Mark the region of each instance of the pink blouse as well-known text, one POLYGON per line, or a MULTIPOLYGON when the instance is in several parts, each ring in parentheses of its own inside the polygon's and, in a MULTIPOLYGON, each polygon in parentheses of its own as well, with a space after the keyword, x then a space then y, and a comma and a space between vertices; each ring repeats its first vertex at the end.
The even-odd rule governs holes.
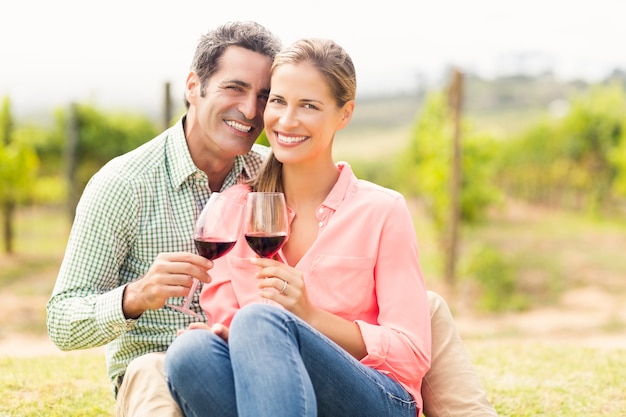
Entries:
MULTIPOLYGON (((368 352, 362 363, 388 375, 399 382, 411 393, 422 408, 420 391, 422 379, 429 369, 431 344, 429 312, 425 284, 419 262, 414 226, 405 200, 400 193, 356 178, 347 162, 337 164, 341 171, 338 181, 317 211, 319 226, 318 237, 295 267, 303 273, 309 299, 316 306, 356 323, 360 328, 368 352)), ((216 260, 210 273, 213 282, 204 285, 200 301, 210 324, 219 323, 229 326, 235 312, 242 306, 257 302, 269 302, 260 297, 255 274, 259 269, 248 261, 257 255, 248 247, 243 234, 232 250, 224 257, 216 260)), ((249 187, 238 185, 224 191, 245 201, 249 187)))

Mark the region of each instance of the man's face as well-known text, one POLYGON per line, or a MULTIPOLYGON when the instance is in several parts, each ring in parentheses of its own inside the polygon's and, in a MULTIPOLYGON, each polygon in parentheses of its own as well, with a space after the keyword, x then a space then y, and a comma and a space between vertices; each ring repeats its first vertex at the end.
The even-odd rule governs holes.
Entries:
POLYGON ((263 115, 270 87, 270 75, 271 59, 264 55, 239 47, 232 46, 227 48, 220 60, 218 71, 212 75, 202 92, 199 78, 192 73, 187 82, 187 98, 190 103, 190 109, 188 113, 188 125, 192 127, 186 132, 191 151, 205 152, 212 157, 227 159, 247 153, 263 129, 263 115))

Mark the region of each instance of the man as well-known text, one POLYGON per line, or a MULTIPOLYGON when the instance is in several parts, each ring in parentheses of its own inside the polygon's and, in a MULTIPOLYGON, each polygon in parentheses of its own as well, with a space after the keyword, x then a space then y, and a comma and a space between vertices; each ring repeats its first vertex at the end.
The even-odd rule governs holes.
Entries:
MULTIPOLYGON (((281 46, 279 40, 263 26, 253 22, 232 22, 219 27, 203 36, 197 48, 185 86, 186 115, 175 125, 144 145, 108 163, 92 178, 81 198, 57 281, 47 308, 47 325, 50 338, 63 351, 106 345, 107 370, 115 390, 117 416, 178 416, 182 414, 172 399, 162 374, 163 353, 181 329, 198 320, 165 306, 168 301, 182 303, 195 278, 206 283, 212 262, 195 254, 192 234, 194 222, 211 192, 222 190, 257 173, 267 149, 254 144, 263 127, 263 113, 270 87, 270 67, 274 56, 281 46)), ((451 338, 452 343, 442 344, 444 352, 454 351, 462 359, 461 364, 472 369, 460 339, 451 338)), ((457 335, 452 316, 443 315, 441 321, 446 334, 457 335)), ((462 383, 483 393, 481 400, 487 401, 475 374, 473 379, 462 383)), ((191 304, 193 310, 202 315, 196 292, 191 304)), ((433 407, 432 417, 446 408, 433 407)), ((452 390, 445 390, 452 395, 460 395, 452 390)), ((442 306, 446 304, 433 294, 442 306)))

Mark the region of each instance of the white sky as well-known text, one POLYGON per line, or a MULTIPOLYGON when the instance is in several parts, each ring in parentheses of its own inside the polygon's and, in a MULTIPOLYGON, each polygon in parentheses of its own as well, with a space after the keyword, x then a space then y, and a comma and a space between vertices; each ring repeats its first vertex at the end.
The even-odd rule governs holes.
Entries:
POLYGON ((229 20, 255 20, 267 26, 286 43, 308 36, 333 38, 349 51, 357 68, 360 94, 415 89, 419 73, 429 81, 445 78, 445 69, 453 65, 488 77, 521 68, 531 71, 549 68, 563 78, 582 77, 593 81, 605 76, 615 67, 626 69, 626 1, 622 0, 392 0, 318 0, 312 1, 272 0, 110 0, 106 1, 50 0, 5 0, 0 8, 0 96, 9 95, 15 114, 43 108, 63 106, 70 102, 92 100, 95 104, 123 108, 160 108, 164 82, 171 81, 175 100, 179 103, 183 84, 199 36, 210 28, 229 20))

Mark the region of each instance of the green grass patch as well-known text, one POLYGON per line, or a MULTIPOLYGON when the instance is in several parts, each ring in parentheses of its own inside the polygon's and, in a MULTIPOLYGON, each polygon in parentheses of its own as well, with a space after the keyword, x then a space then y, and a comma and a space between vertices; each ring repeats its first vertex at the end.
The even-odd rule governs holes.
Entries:
POLYGON ((51 275, 56 275, 67 242, 70 226, 67 214, 59 208, 43 207, 29 207, 16 210, 13 227, 15 237, 13 254, 9 255, 5 253, 0 253, 0 262, 2 266, 0 270, 0 289, 11 286, 11 290, 17 293, 24 293, 49 294, 52 289, 51 285, 41 286, 42 279, 51 275))
MULTIPOLYGON (((620 416, 626 414, 626 380, 623 376, 623 371, 626 367, 626 350, 593 348, 570 345, 556 345, 522 341, 515 339, 498 341, 471 339, 465 342, 490 399, 501 417, 568 417, 578 415, 599 417, 620 416)), ((88 417, 113 415, 114 399, 105 372, 103 356, 85 353, 33 358, 0 358, 0 394, 4 400, 0 403, 0 415, 9 415, 13 417, 40 416, 79 416, 88 417)))
POLYGON ((51 356, 28 358, 0 358, 0 395, 3 399, 0 403, 0 416, 23 417, 37 417, 41 416, 56 417, 74 416, 89 417, 113 415, 114 403, 112 391, 106 375, 103 355, 81 354, 69 354, 65 356, 51 356))
POLYGON ((514 416, 519 417, 533 416, 568 417, 580 415, 597 417, 626 415, 626 380, 623 376, 626 365, 626 349, 611 349, 591 348, 568 345, 555 345, 525 342, 514 340, 509 342, 497 342, 493 344, 470 341, 466 342, 488 394, 500 417, 514 416))

